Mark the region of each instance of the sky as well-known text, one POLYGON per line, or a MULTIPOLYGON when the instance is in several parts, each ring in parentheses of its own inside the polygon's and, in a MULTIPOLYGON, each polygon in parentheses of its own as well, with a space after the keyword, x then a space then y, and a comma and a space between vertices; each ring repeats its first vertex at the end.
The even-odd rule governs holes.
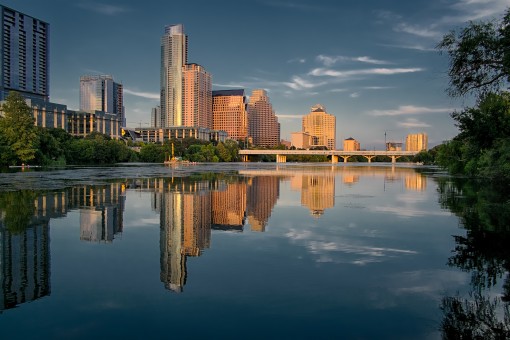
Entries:
POLYGON ((213 90, 244 88, 248 97, 253 89, 266 89, 281 126, 281 138, 290 140, 291 132, 301 131, 301 116, 308 114, 313 105, 322 103, 327 112, 336 116, 337 134, 337 148, 342 149, 342 140, 351 137, 359 140, 362 149, 384 149, 384 141, 405 142, 406 134, 424 132, 428 134, 430 147, 452 138, 459 132, 449 114, 472 104, 472 99, 447 97, 449 56, 439 53, 435 47, 445 33, 465 26, 468 21, 499 19, 510 4, 509 0, 341 0, 190 0, 182 1, 160 0, 73 0, 0 0, 0 3, 50 24, 50 101, 67 105, 69 109, 79 109, 79 79, 81 75, 108 74, 124 85, 124 101, 128 127, 149 127, 151 109, 159 104, 160 64, 160 41, 166 25, 183 23, 188 39, 188 62, 201 64, 213 77, 213 90))

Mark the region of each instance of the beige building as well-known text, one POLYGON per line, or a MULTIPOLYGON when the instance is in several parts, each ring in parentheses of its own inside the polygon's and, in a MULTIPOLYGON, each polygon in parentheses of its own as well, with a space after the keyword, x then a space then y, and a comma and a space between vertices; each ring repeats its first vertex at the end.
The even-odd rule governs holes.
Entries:
POLYGON ((248 114, 249 134, 253 141, 254 145, 271 148, 277 146, 280 142, 280 125, 265 90, 259 89, 255 89, 250 97, 248 105, 248 114))
POLYGON ((311 108, 311 112, 302 118, 302 131, 312 135, 311 146, 324 146, 331 150, 336 150, 336 116, 327 113, 325 107, 319 104, 317 104, 311 108))
POLYGON ((407 135, 406 140, 406 151, 418 151, 427 150, 428 148, 428 137, 426 133, 420 133, 416 134, 411 134, 407 135))
POLYGON ((212 112, 212 84, 211 75, 200 65, 192 63, 193 64, 186 64, 183 68, 183 88, 184 92, 183 105, 183 118, 182 125, 189 127, 199 127, 213 129, 212 112))
POLYGON ((345 139, 343 143, 343 151, 359 151, 360 149, 360 143, 356 140, 351 137, 346 139, 345 139))
POLYGON ((245 141, 248 137, 248 119, 246 99, 243 88, 238 90, 230 90, 212 91, 213 112, 213 129, 226 131, 230 139, 245 141))
POLYGON ((311 136, 309 133, 303 132, 292 132, 291 135, 291 146, 293 146, 298 149, 309 149, 311 144, 311 136))

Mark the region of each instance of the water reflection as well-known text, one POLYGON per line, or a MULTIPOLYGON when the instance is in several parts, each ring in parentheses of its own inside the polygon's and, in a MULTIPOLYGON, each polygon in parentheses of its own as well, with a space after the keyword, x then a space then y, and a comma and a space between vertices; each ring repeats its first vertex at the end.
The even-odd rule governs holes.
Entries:
POLYGON ((405 190, 422 191, 426 189, 427 178, 411 168, 361 166, 363 167, 283 168, 276 170, 241 170, 235 174, 204 174, 187 177, 126 179, 95 185, 83 185, 52 191, 38 192, 32 191, 0 192, 1 286, 0 311, 50 294, 50 219, 66 217, 70 211, 79 210, 79 240, 110 245, 123 232, 127 190, 151 192, 151 208, 160 215, 160 279, 166 289, 176 292, 183 292, 187 277, 187 257, 200 257, 204 250, 211 246, 211 230, 243 232, 247 226, 251 232, 265 232, 275 206, 280 196, 280 185, 288 181, 292 190, 300 193, 301 206, 309 210, 312 217, 322 218, 326 211, 335 207, 335 197, 339 185, 354 186, 363 184, 366 178, 380 177, 383 183, 401 181, 405 190))
POLYGON ((471 274, 471 293, 467 296, 444 296, 442 303, 444 317, 441 327, 444 339, 473 338, 496 339, 506 339, 510 337, 510 250, 508 246, 510 241, 510 200, 510 191, 507 185, 495 185, 491 183, 462 179, 438 179, 441 205, 451 211, 458 216, 465 231, 465 235, 454 235, 456 244, 453 256, 449 257, 448 264, 471 274))

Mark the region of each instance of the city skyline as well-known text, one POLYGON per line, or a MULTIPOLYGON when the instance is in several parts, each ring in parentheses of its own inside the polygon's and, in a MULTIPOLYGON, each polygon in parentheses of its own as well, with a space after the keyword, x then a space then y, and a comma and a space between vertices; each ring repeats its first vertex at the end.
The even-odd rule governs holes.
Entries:
POLYGON ((417 1, 410 4, 395 3, 390 1, 346 2, 339 4, 329 1, 259 1, 248 4, 240 4, 225 0, 213 3, 194 1, 177 6, 159 1, 149 1, 142 4, 132 1, 115 2, 111 1, 69 3, 61 0, 52 0, 42 3, 31 0, 19 1, 5 0, 4 5, 50 24, 50 101, 67 105, 71 109, 77 109, 79 101, 79 77, 85 74, 110 74, 124 86, 126 117, 128 127, 149 127, 152 108, 159 104, 160 39, 163 28, 168 25, 182 23, 189 38, 189 63, 198 62, 213 76, 213 90, 243 88, 247 94, 258 88, 266 89, 281 126, 281 137, 290 141, 290 132, 299 131, 301 120, 311 105, 322 103, 337 120, 337 141, 352 137, 359 141, 364 149, 383 149, 386 136, 388 141, 403 142, 407 134, 425 132, 429 135, 429 148, 456 135, 458 131, 448 113, 470 104, 470 99, 451 99, 444 93, 448 85, 447 56, 439 54, 435 47, 445 33, 465 25, 468 20, 485 20, 501 17, 508 1, 417 1), (87 25, 91 21, 109 22, 107 31, 104 25, 87 25))

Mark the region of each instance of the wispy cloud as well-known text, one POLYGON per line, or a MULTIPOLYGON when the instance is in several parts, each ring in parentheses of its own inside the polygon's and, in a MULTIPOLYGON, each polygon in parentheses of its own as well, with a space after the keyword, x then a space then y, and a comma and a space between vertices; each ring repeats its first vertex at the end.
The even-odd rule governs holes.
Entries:
POLYGON ((363 89, 368 90, 381 90, 392 89, 396 87, 388 86, 366 86, 364 87, 363 88, 363 89))
POLYGON ((285 85, 295 90, 308 89, 310 89, 321 86, 325 84, 324 82, 316 83, 311 82, 302 78, 302 77, 297 76, 293 76, 291 80, 293 81, 289 82, 284 82, 285 85))
POLYGON ((303 117, 303 115, 299 115, 283 114, 276 114, 276 116, 280 119, 302 119, 303 117))
POLYGON ((424 122, 418 120, 414 118, 408 118, 404 122, 400 122, 399 121, 398 126, 406 128, 421 128, 430 127, 432 126, 424 122))
POLYGON ((440 21, 441 23, 450 24, 453 22, 464 22, 485 19, 489 19, 501 15, 509 5, 508 0, 459 0, 451 6, 453 10, 459 11, 457 15, 443 17, 440 21))
POLYGON ((356 92, 352 93, 349 95, 351 98, 356 98, 360 97, 360 93, 356 92))
POLYGON ((153 93, 145 92, 135 91, 125 88, 124 89, 124 93, 131 95, 149 99, 160 99, 160 94, 158 93, 153 93))
POLYGON ((77 6, 83 9, 95 12, 100 14, 107 15, 115 15, 123 13, 129 11, 129 9, 125 7, 118 6, 107 4, 91 2, 86 2, 88 3, 81 3, 77 4, 77 6))
POLYGON ((421 44, 379 44, 379 46, 381 46, 395 48, 407 49, 420 51, 427 52, 437 52, 436 48, 432 46, 428 46, 421 44))
POLYGON ((306 62, 306 59, 304 58, 295 58, 288 60, 287 63, 298 63, 302 64, 306 62))
POLYGON ((382 60, 378 60, 367 56, 349 57, 345 56, 336 56, 318 55, 316 58, 317 61, 325 66, 329 67, 339 62, 343 62, 352 61, 365 63, 372 64, 377 64, 382 65, 387 64, 391 64, 390 62, 382 60))
POLYGON ((333 88, 335 89, 330 89, 329 92, 336 93, 345 92, 349 91, 349 89, 341 88, 333 88))
POLYGON ((398 106, 398 109, 384 110, 375 110, 369 111, 369 114, 373 116, 389 116, 408 115, 412 115, 430 113, 440 113, 451 112, 454 110, 451 108, 432 108, 424 107, 409 105, 398 106))
POLYGON ((213 86, 219 87, 232 88, 244 88, 245 86, 246 85, 233 83, 231 84, 223 84, 213 83, 213 86))
POLYGON ((393 28, 397 32, 404 32, 413 35, 426 38, 430 38, 437 39, 441 37, 442 36, 442 32, 432 29, 434 28, 428 27, 421 27, 417 25, 412 25, 405 23, 400 23, 393 28))
POLYGON ((411 73, 423 71, 425 69, 419 68, 380 68, 364 69, 343 71, 339 71, 331 69, 321 68, 315 68, 309 72, 309 75, 316 76, 327 76, 340 78, 344 78, 352 76, 363 75, 390 75, 406 73, 411 73))
POLYGON ((327 10, 326 8, 318 6, 312 6, 312 5, 295 2, 285 1, 267 1, 262 3, 268 6, 295 10, 308 12, 310 11, 321 12, 327 10))

